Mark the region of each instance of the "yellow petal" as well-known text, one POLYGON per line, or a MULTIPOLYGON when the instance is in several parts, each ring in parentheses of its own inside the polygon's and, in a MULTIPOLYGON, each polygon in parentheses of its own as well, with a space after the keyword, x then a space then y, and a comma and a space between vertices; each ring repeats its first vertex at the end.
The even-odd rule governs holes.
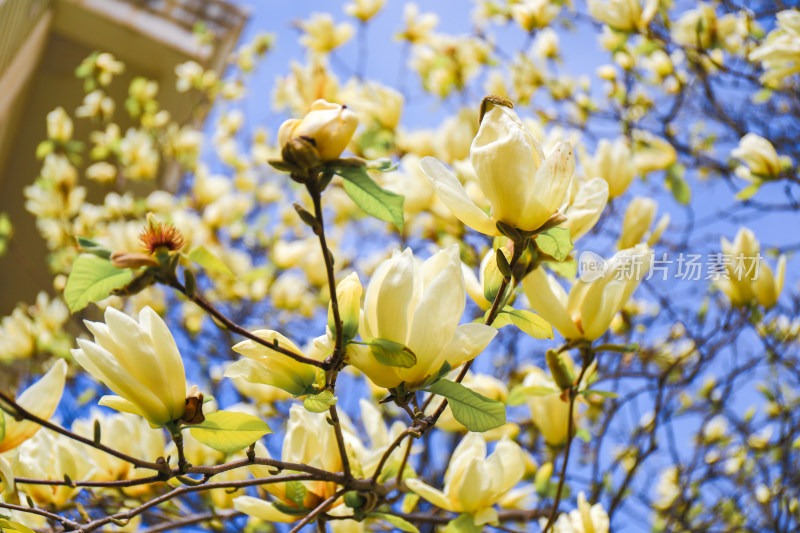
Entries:
MULTIPOLYGON (((42 419, 49 419, 55 411, 61 398, 65 382, 67 366, 65 361, 60 359, 53 365, 43 377, 33 384, 17 398, 17 403, 23 408, 42 419)), ((17 421, 11 416, 5 416, 5 435, 3 440, 0 444, 0 453, 7 451, 14 448, 35 434, 41 426, 30 421, 25 420, 17 421)))

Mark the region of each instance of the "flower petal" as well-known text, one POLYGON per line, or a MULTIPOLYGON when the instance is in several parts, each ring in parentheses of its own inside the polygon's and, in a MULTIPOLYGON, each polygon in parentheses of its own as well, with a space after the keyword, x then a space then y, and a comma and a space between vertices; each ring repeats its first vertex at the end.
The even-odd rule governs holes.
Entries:
POLYGON ((468 226, 481 233, 494 236, 500 235, 493 220, 480 209, 468 196, 465 190, 457 178, 440 162, 432 157, 424 157, 421 162, 420 166, 427 176, 438 193, 441 200, 453 213, 461 221, 468 226))

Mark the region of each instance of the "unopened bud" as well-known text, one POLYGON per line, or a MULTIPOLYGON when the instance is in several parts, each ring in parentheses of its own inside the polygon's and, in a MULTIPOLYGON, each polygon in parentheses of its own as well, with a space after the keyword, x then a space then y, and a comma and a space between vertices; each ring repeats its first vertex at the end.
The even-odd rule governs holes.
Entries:
POLYGON ((284 161, 301 169, 309 170, 318 167, 321 163, 320 155, 312 138, 300 137, 296 137, 289 140, 282 148, 282 157, 284 161))
POLYGON ((504 247, 497 249, 496 253, 488 260, 484 269, 484 274, 483 278, 484 286, 484 297, 487 301, 492 302, 496 299, 498 293, 504 281, 507 281, 510 276, 510 267, 508 263, 508 259, 511 253, 504 247), (500 267, 499 261, 505 262, 504 267, 500 267), (503 269, 507 270, 507 276, 503 269))
POLYGON ((180 420, 182 422, 188 425, 194 425, 202 423, 205 419, 203 412, 203 394, 198 390, 197 386, 193 386, 190 391, 186 399, 186 405, 184 413, 180 420))
POLYGON ((493 106, 498 105, 512 109, 514 107, 513 103, 509 100, 501 96, 495 95, 488 95, 484 97, 481 103, 480 110, 479 122, 482 122, 484 116, 493 106))
POLYGON ((575 377, 573 370, 564 358, 563 353, 560 353, 555 350, 548 350, 546 353, 546 361, 556 384, 563 390, 569 389, 574 385, 575 377))
MULTIPOLYGON (((352 273, 341 281, 336 288, 336 292, 340 317, 342 324, 342 332, 344 340, 350 340, 354 338, 358 335, 362 289, 357 273, 352 273)), ((328 325, 331 331, 335 331, 335 324, 333 318, 332 307, 329 303, 328 321, 328 325)))
POLYGON ((135 269, 143 267, 157 267, 159 263, 156 259, 149 255, 141 253, 133 253, 117 251, 111 254, 110 259, 113 266, 121 269, 130 268, 135 269))

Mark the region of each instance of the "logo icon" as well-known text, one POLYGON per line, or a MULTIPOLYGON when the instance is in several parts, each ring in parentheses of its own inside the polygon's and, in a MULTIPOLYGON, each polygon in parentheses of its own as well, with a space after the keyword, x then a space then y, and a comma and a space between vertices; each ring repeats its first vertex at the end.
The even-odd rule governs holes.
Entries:
POLYGON ((608 267, 607 261, 601 256, 596 253, 589 251, 584 251, 579 255, 578 262, 578 275, 580 280, 584 282, 592 282, 602 277, 605 273, 608 267))

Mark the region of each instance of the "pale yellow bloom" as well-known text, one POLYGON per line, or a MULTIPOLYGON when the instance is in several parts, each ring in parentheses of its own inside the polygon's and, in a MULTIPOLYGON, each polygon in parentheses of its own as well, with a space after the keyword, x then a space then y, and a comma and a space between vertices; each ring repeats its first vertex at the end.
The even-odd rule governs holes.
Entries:
POLYGON ((777 177, 781 171, 781 161, 773 145, 766 139, 754 133, 748 133, 741 138, 737 147, 731 151, 731 156, 744 162, 747 167, 748 171, 741 173, 737 168, 737 174, 746 178, 752 177, 763 179, 769 179, 777 177))
POLYGON ((365 294, 360 331, 362 339, 384 339, 403 344, 416 355, 416 363, 409 368, 383 366, 372 354, 368 346, 350 345, 348 349, 349 362, 367 375, 372 382, 381 387, 392 388, 404 382, 410 386, 419 385, 428 377, 437 373, 446 361, 455 368, 478 355, 496 335, 496 329, 472 322, 458 326, 466 303, 465 288, 457 245, 440 251, 424 262, 415 259, 411 250, 407 249, 382 263, 373 274, 365 294))
POLYGON ((325 54, 340 46, 349 40, 352 36, 354 32, 353 26, 348 23, 335 24, 332 14, 315 12, 310 15, 310 20, 301 21, 297 24, 303 32, 299 42, 307 48, 312 51, 325 54))
POLYGON ((312 105, 310 110, 303 119, 291 119, 284 122, 279 129, 278 141, 281 146, 285 146, 292 138, 302 137, 312 139, 320 156, 324 160, 336 159, 344 150, 352 137, 358 124, 357 116, 344 105, 330 103, 324 100, 317 100, 312 105))
POLYGON ((619 138, 611 142, 605 139, 600 139, 593 157, 586 155, 582 156, 584 172, 587 178, 600 177, 608 183, 609 193, 609 198, 615 198, 623 194, 628 188, 636 174, 632 151, 624 138, 619 138))
POLYGON ((436 26, 438 25, 439 19, 438 15, 434 13, 425 13, 420 15, 420 10, 416 3, 413 2, 405 4, 403 12, 404 30, 397 35, 398 39, 406 40, 412 43, 420 43, 426 41, 436 26))
MULTIPOLYGON (((75 441, 67 437, 44 430, 21 446, 18 460, 14 464, 14 476, 38 479, 63 479, 67 476, 74 480, 82 480, 90 478, 93 474, 95 466, 75 441)), ((25 485, 25 491, 37 504, 61 507, 71 500, 82 490, 80 487, 36 485, 25 485)))
POLYGON ((364 23, 376 15, 385 4, 386 0, 354 0, 344 6, 344 11, 349 15, 358 18, 364 23))
POLYGON ((63 107, 59 107, 47 114, 46 120, 47 124, 47 134, 49 139, 59 142, 65 143, 72 138, 73 130, 73 122, 63 107))
POLYGON ((643 130, 634 130, 633 135, 634 139, 633 158, 637 173, 642 174, 657 170, 663 170, 667 168, 677 161, 677 153, 674 147, 666 140, 643 130))
MULTIPOLYGON (((586 501, 585 494, 581 491, 578 495, 578 509, 572 511, 568 514, 563 512, 553 526, 553 533, 609 533, 610 523, 608 515, 602 505, 598 503, 591 505, 586 501)), ((547 522, 539 520, 542 525, 547 522)))
POLYGON ((91 180, 106 184, 112 183, 116 179, 117 173, 117 168, 113 165, 105 161, 101 161, 92 165, 86 169, 86 177, 91 180))
POLYGON ((404 102, 404 96, 395 89, 376 82, 352 80, 344 87, 341 97, 343 101, 351 102, 351 106, 359 115, 360 121, 367 123, 373 122, 383 128, 393 130, 399 123, 404 102))
MULTIPOLYGON (((537 367, 532 367, 522 382, 522 387, 544 387, 554 390, 551 394, 544 395, 536 394, 528 396, 526 401, 531 413, 531 420, 549 446, 558 446, 564 443, 567 439, 569 419, 569 402, 561 397, 561 389, 546 372, 537 367)), ((579 406, 582 401, 578 400, 574 406, 573 417, 576 428, 580 417, 579 406)))
POLYGON ((649 229, 656 215, 657 209, 657 203, 651 198, 637 196, 631 200, 626 210, 623 221, 623 228, 617 246, 618 250, 623 250, 632 247, 641 242, 645 234, 649 229))
POLYGON ((543 267, 538 267, 523 279, 523 288, 528 298, 531 308, 549 322, 568 340, 577 339, 594 340, 602 336, 609 327, 615 315, 626 303, 652 265, 653 253, 646 245, 639 244, 635 247, 617 252, 609 261, 601 275, 592 281, 576 280, 568 294, 556 279, 545 272, 543 267))
POLYGON ((458 179, 437 160, 429 157, 424 158, 421 165, 433 184, 442 200, 462 222, 480 232, 489 235, 500 235, 495 223, 500 222, 525 231, 536 230, 564 207, 573 177, 574 161, 572 146, 561 142, 546 158, 539 144, 522 123, 513 110, 496 104, 485 115, 471 147, 470 159, 479 181, 481 190, 491 205, 491 216, 485 214, 468 196, 458 179))
MULTIPOLYGON (((164 455, 166 442, 163 430, 152 428, 143 418, 126 413, 105 414, 93 411, 91 418, 76 420, 72 426, 72 431, 87 438, 93 438, 95 421, 99 422, 101 429, 101 443, 128 455, 152 462, 164 455)), ((91 447, 79 445, 79 454, 90 458, 95 467, 91 480, 108 481, 134 479, 151 476, 152 472, 145 469, 136 469, 128 462, 91 447)), ((131 487, 124 489, 127 494, 133 495, 148 491, 149 487, 131 487)))
POLYGON ((765 71, 760 79, 766 86, 773 86, 779 84, 789 77, 800 71, 800 10, 785 10, 777 13, 776 17, 777 23, 777 28, 771 31, 764 42, 752 51, 747 58, 751 61, 760 61, 765 71))
POLYGON ((596 19, 605 23, 613 29, 626 32, 635 32, 644 31, 658 9, 659 0, 645 0, 643 6, 639 0, 588 0, 589 13, 596 19))
POLYGON ((497 523, 498 515, 493 506, 497 502, 522 479, 525 471, 525 462, 524 453, 518 445, 510 440, 504 439, 498 443, 493 453, 486 457, 486 443, 482 435, 477 433, 469 433, 462 440, 453 452, 444 479, 444 490, 437 489, 417 479, 409 479, 405 481, 409 489, 438 507, 456 513, 466 513, 472 515, 476 525, 480 526, 489 523, 497 523))
POLYGON ((760 244, 752 231, 747 228, 741 227, 732 243, 723 237, 721 241, 722 253, 727 260, 725 264, 725 278, 717 280, 716 284, 729 299, 734 306, 742 306, 755 301, 767 308, 774 307, 783 287, 785 277, 786 259, 785 255, 781 255, 777 264, 777 271, 775 275, 760 253, 760 244))
POLYGON ((144 130, 129 128, 119 145, 120 160, 123 165, 123 174, 128 178, 134 180, 148 180, 156 178, 160 162, 160 155, 150 134, 144 130))
MULTIPOLYGON (((225 376, 231 378, 241 378, 252 383, 271 385, 284 390, 294 395, 307 394, 311 386, 315 383, 317 373, 315 367, 295 360, 288 356, 275 351, 263 345, 248 339, 233 346, 233 350, 246 357, 234 363, 226 370, 225 376)), ((270 330, 256 330, 252 334, 272 344, 276 342, 281 347, 299 355, 305 356, 297 346, 278 332, 270 330)))
MULTIPOLYGON (((47 420, 53 415, 61 398, 65 382, 67 367, 65 360, 58 359, 47 373, 29 387, 17 397, 16 402, 23 408, 40 418, 47 420)), ((4 412, 0 416, 4 416, 5 424, 4 438, 0 441, 0 454, 15 448, 38 432, 41 426, 28 420, 18 420, 4 412)))
POLYGON ((152 426, 162 426, 181 418, 184 413, 186 397, 186 380, 182 360, 174 339, 161 317, 151 307, 144 307, 139 313, 138 322, 119 310, 109 307, 105 311, 105 323, 85 321, 86 326, 95 338, 94 342, 83 339, 77 339, 79 348, 71 350, 73 357, 88 372, 119 396, 104 396, 99 403, 117 410, 143 416, 152 426))
POLYGON ((596 177, 578 185, 577 189, 565 212, 567 220, 559 226, 570 231, 571 240, 575 242, 593 228, 599 219, 608 201, 609 195, 609 186, 602 178, 596 177))
MULTIPOLYGON (((294 404, 291 408, 283 444, 281 459, 287 462, 305 464, 332 472, 342 472, 342 465, 335 434, 333 428, 326 420, 327 414, 307 412, 301 405, 294 404)), ((302 514, 285 514, 267 500, 250 496, 241 496, 233 500, 234 508, 250 516, 273 522, 289 523, 302 519, 302 514)), ((306 490, 303 504, 305 508, 312 509, 336 492, 338 487, 335 483, 320 481, 301 481, 306 490)), ((291 507, 298 506, 286 496, 286 483, 264 484, 265 490, 279 500, 284 505, 291 507)), ((269 467, 255 466, 250 468, 257 477, 269 477, 272 473, 269 467)), ((261 457, 268 456, 266 449, 257 447, 257 455, 261 457)))
POLYGON ((530 32, 538 28, 546 28, 554 18, 559 14, 560 6, 550 0, 524 0, 511 6, 511 16, 520 26, 525 32, 530 32))

